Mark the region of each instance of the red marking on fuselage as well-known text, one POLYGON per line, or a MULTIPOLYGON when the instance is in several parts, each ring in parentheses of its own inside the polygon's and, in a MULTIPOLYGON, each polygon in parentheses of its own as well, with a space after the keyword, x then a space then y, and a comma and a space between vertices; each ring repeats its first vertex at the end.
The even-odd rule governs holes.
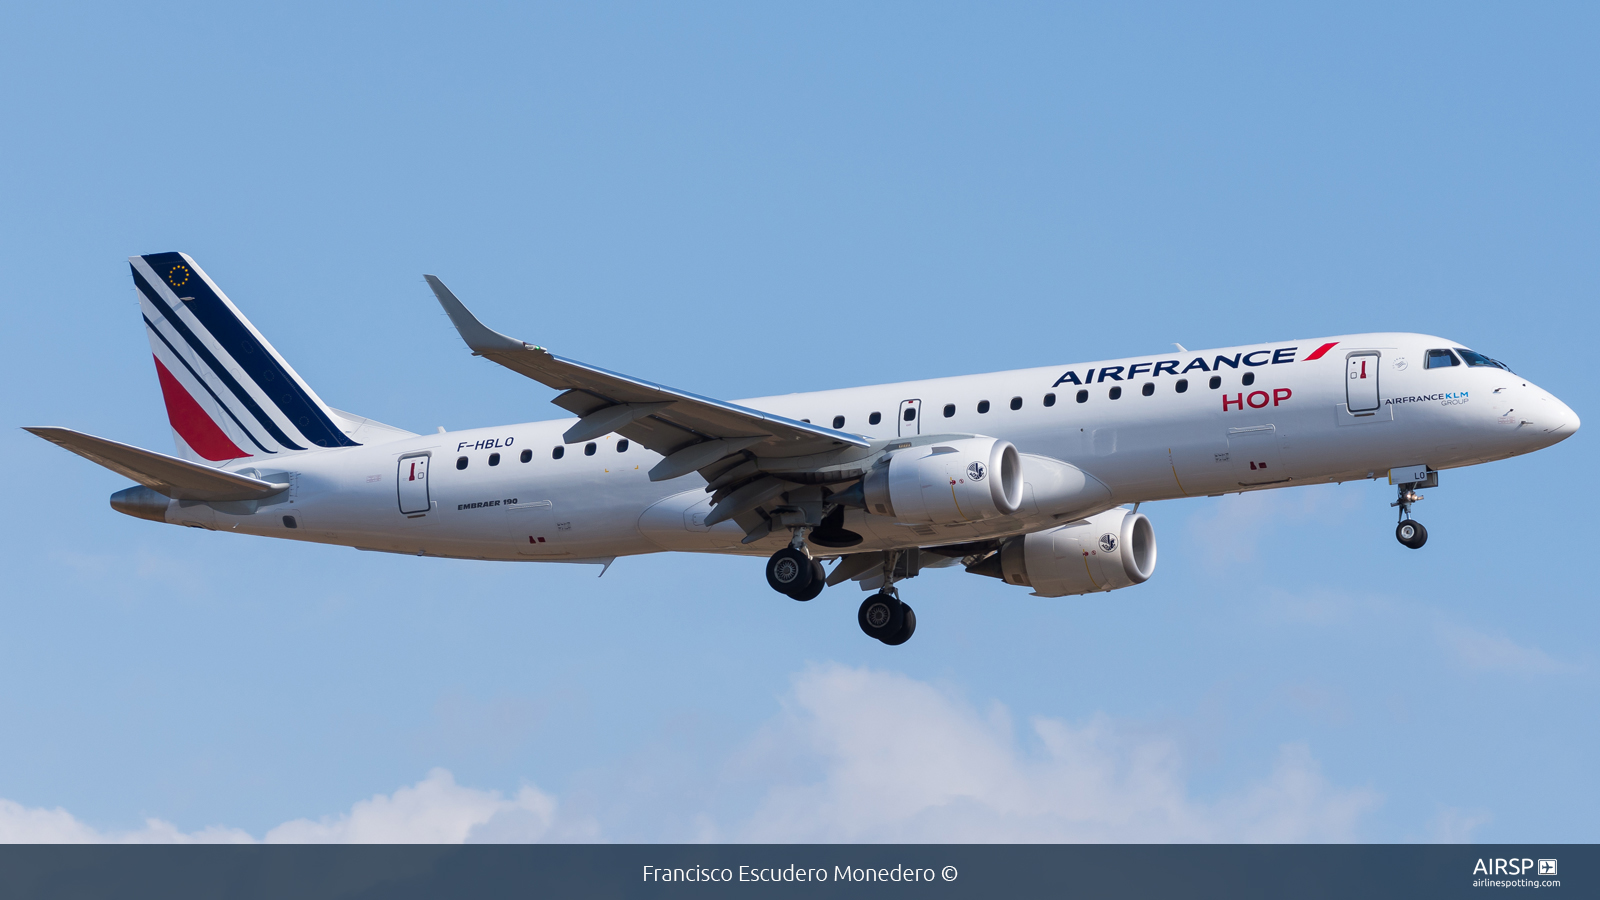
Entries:
POLYGON ((1303 361, 1313 361, 1319 359, 1339 342, 1330 342, 1321 346, 1306 357, 1303 361))
POLYGON ((154 358, 170 424, 188 446, 203 458, 212 461, 223 461, 252 455, 237 447, 192 396, 161 362, 159 358, 154 358))

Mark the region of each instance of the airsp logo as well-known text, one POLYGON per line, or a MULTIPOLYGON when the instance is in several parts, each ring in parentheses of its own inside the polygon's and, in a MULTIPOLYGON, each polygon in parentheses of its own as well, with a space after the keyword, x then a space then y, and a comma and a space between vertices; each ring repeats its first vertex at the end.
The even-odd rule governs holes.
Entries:
POLYGON ((1112 533, 1105 533, 1100 537, 1099 542, 1100 549, 1104 552, 1110 553, 1115 551, 1117 546, 1117 536, 1112 533))
POLYGON ((986 477, 986 468, 983 463, 976 461, 972 461, 967 468, 967 476, 970 481, 976 482, 980 482, 986 477))

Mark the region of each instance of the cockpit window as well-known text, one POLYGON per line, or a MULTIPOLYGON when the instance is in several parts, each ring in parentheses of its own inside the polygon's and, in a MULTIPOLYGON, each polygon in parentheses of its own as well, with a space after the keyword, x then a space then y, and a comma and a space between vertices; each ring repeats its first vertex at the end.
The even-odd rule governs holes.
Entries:
POLYGON ((1509 367, 1503 363, 1476 352, 1462 348, 1455 348, 1455 352, 1459 354, 1469 367, 1487 366, 1501 369, 1510 372, 1509 367))
POLYGON ((1432 349, 1427 352, 1425 368, 1429 369, 1456 366, 1461 363, 1449 349, 1432 349))

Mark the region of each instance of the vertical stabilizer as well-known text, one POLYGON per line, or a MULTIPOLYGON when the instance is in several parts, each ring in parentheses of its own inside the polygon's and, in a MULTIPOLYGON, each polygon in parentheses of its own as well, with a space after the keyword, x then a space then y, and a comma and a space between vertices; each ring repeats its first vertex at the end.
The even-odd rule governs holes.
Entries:
POLYGON ((267 457, 290 452, 356 445, 333 413, 189 256, 180 252, 133 256, 129 260, 179 457, 216 465, 237 459, 267 457))

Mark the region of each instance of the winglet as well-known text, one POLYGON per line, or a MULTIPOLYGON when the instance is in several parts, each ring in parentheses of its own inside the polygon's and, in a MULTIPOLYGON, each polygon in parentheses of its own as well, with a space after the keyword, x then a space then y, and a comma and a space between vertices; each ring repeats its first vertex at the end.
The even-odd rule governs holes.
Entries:
POLYGON ((433 275, 423 275, 427 282, 464 341, 478 355, 498 351, 520 351, 526 349, 543 350, 518 340, 499 333, 487 327, 470 312, 443 283, 439 278, 433 275))

